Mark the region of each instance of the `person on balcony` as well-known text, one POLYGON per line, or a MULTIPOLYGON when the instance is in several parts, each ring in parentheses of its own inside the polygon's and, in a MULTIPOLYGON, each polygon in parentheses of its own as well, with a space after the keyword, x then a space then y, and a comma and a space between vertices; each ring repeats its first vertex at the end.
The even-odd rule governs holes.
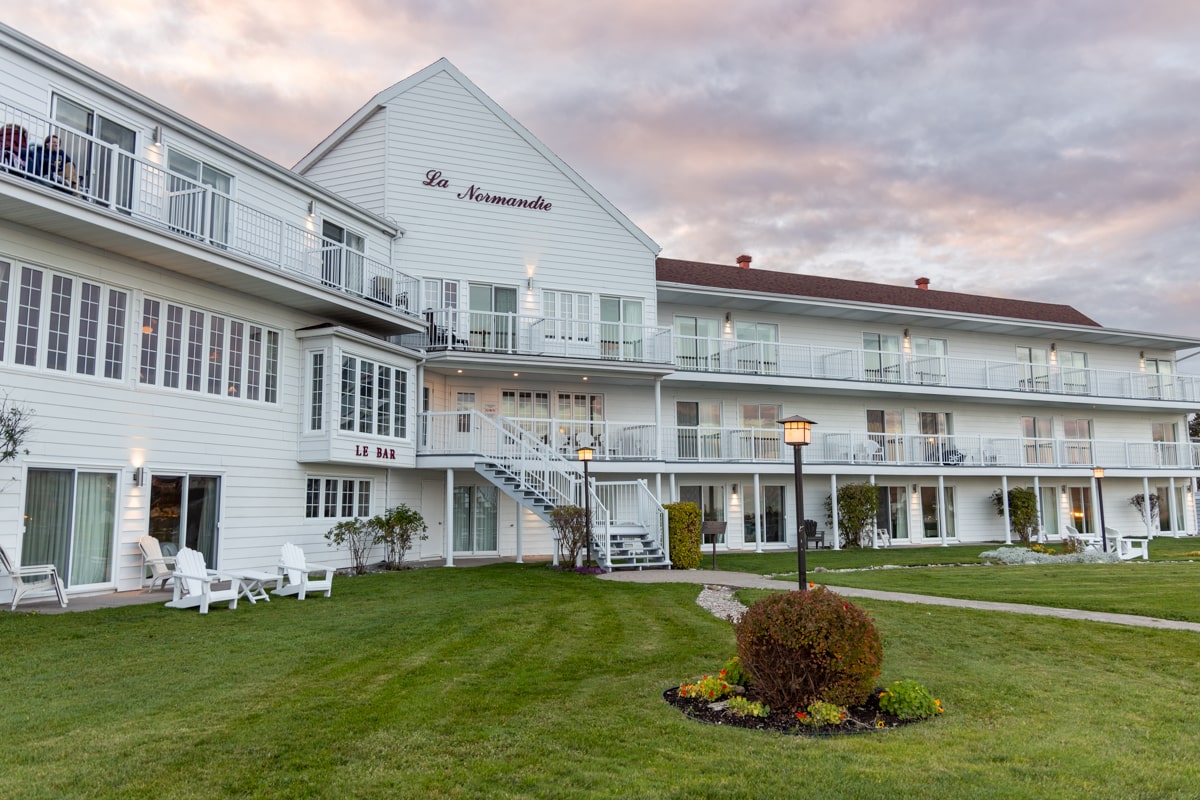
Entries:
POLYGON ((42 146, 34 150, 28 160, 31 173, 57 186, 72 189, 77 188, 76 172, 70 155, 61 149, 58 136, 52 133, 46 137, 42 146))
POLYGON ((24 170, 26 166, 27 150, 27 133, 24 128, 13 124, 4 125, 0 139, 0 166, 13 170, 24 170))

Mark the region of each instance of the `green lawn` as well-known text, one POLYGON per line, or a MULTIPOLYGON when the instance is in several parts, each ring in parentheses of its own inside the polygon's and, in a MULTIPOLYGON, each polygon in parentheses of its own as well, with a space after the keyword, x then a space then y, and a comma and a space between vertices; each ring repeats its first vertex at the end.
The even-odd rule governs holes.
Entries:
POLYGON ((691 723, 660 699, 662 689, 715 668, 734 652, 732 629, 694 604, 698 586, 614 584, 533 564, 338 578, 333 597, 214 609, 207 617, 154 605, 63 615, 0 614, 5 670, 0 719, 0 795, 27 798, 89 797, 672 798, 1029 798, 1193 798, 1200 783, 1197 634, 863 600, 886 641, 883 681, 911 677, 928 685, 948 708, 940 719, 887 733, 829 739, 785 737, 691 723))

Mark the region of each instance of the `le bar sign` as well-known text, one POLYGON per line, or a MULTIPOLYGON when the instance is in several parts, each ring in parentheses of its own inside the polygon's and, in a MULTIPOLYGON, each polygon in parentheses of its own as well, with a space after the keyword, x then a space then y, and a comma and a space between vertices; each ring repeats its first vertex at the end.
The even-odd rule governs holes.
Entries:
MULTIPOLYGON (((494 194, 485 191, 475 184, 471 184, 465 191, 459 192, 455 195, 457 199, 486 204, 549 212, 553 205, 540 195, 535 199, 531 199, 494 194)), ((431 169, 426 172, 422 185, 433 188, 453 190, 448 179, 444 177, 441 170, 431 169)))

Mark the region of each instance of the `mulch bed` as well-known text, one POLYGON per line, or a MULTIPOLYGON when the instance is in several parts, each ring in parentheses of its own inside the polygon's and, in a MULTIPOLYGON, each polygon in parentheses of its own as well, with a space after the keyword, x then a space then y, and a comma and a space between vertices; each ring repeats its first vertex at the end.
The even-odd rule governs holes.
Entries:
POLYGON ((800 723, 793 713, 772 710, 768 717, 741 716, 728 711, 721 702, 714 703, 698 698, 681 698, 677 686, 663 691, 663 698, 670 704, 678 708, 689 718, 706 723, 786 734, 814 736, 829 736, 876 732, 910 724, 916 720, 904 720, 881 711, 878 706, 878 695, 883 689, 875 689, 863 705, 847 708, 847 718, 839 724, 816 727, 800 723))

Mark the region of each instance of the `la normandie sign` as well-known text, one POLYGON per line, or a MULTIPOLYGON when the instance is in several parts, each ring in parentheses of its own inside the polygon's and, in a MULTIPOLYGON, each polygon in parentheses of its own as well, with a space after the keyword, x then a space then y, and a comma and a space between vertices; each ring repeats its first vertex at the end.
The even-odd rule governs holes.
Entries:
MULTIPOLYGON (((472 183, 467 190, 456 193, 457 199, 480 203, 548 212, 552 209, 552 204, 540 195, 535 199, 531 199, 494 194, 486 192, 476 185, 472 183)), ((426 172, 422 185, 433 188, 444 189, 451 189, 449 180, 445 178, 440 170, 431 169, 426 172)))

